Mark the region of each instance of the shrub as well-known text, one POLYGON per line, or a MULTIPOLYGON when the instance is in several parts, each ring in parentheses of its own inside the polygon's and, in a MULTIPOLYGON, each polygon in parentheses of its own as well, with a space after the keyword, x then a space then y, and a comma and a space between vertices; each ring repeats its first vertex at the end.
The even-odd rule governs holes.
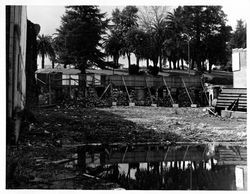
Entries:
POLYGON ((148 71, 149 69, 148 73, 155 76, 158 75, 159 71, 159 67, 151 66, 149 66, 148 71))
POLYGON ((139 73, 139 67, 137 65, 133 64, 131 66, 130 64, 129 73, 131 75, 138 75, 139 73))

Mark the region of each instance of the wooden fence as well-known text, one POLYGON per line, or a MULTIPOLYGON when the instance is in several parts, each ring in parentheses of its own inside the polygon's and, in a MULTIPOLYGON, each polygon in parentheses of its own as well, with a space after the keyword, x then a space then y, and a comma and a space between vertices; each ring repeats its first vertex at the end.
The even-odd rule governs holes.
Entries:
POLYGON ((202 87, 201 84, 201 80, 200 76, 181 76, 183 77, 177 76, 170 76, 166 77, 162 76, 145 76, 127 75, 123 76, 119 75, 108 75, 110 76, 106 76, 105 84, 111 83, 115 86, 124 86, 123 78, 125 82, 127 87, 152 87, 159 88, 165 86, 164 81, 164 79, 169 88, 182 88, 184 87, 183 82, 184 81, 186 85, 186 87, 202 87))

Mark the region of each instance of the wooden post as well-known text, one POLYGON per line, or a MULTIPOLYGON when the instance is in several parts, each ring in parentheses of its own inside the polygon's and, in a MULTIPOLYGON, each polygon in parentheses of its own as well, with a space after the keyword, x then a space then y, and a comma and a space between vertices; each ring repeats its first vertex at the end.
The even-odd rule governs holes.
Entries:
POLYGON ((209 100, 206 94, 205 88, 202 82, 202 81, 201 79, 201 83, 203 90, 203 91, 205 95, 206 99, 209 105, 209 100))
POLYGON ((80 146, 77 148, 78 158, 78 168, 80 172, 81 173, 85 173, 86 169, 86 148, 87 147, 83 146, 84 147, 80 146))
POLYGON ((243 169, 243 189, 247 191, 247 166, 244 166, 243 169))

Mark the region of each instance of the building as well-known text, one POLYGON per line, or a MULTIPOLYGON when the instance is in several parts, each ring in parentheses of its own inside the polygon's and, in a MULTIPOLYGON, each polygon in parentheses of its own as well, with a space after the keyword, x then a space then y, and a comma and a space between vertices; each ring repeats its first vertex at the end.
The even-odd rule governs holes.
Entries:
POLYGON ((222 111, 221 113, 223 117, 227 117, 246 118, 247 116, 247 63, 246 58, 247 54, 247 50, 245 49, 239 48, 241 49, 233 49, 232 54, 232 59, 233 81, 233 88, 226 88, 222 89, 221 93, 219 94, 218 99, 216 106, 218 110, 218 112, 222 111))
MULTIPOLYGON (((32 43, 28 43, 29 46, 27 48, 27 37, 30 33, 30 30, 28 30, 27 11, 26 6, 6 6, 6 92, 7 102, 6 106, 7 130, 7 143, 14 142, 16 143, 18 139, 21 125, 22 121, 22 112, 26 105, 26 91, 27 75, 31 77, 32 73, 26 71, 26 69, 33 65, 34 60, 30 60, 30 57, 26 58, 27 54, 27 49, 30 54, 35 50, 32 47, 32 43)), ((37 38, 34 35, 33 38, 37 38)))
POLYGON ((232 54, 232 61, 233 79, 233 87, 236 88, 247 88, 247 60, 246 62, 247 54, 247 49, 243 49, 241 48, 239 49, 233 49, 232 54))

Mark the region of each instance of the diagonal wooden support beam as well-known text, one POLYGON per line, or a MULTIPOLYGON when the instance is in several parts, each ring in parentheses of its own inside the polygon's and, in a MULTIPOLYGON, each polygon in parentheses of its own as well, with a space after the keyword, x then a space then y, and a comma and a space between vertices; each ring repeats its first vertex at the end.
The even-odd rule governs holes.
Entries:
POLYGON ((163 81, 165 86, 166 86, 168 93, 168 94, 170 97, 172 105, 174 104, 174 100, 173 99, 170 91, 168 86, 164 77, 163 76, 163 81))
POLYGON ((181 78, 182 81, 187 94, 188 94, 189 99, 191 103, 192 105, 193 103, 192 99, 189 93, 185 83, 182 77, 181 78))
POLYGON ((129 99, 129 102, 131 102, 130 96, 127 88, 126 83, 123 76, 122 77, 123 83, 125 87, 125 89, 129 99))
POLYGON ((126 150, 125 150, 122 160, 122 164, 124 160, 128 149, 128 146, 126 146, 126 150))
POLYGON ((165 152, 164 161, 163 159, 164 163, 166 159, 170 149, 170 145, 167 149, 166 154, 165 152))
POLYGON ((151 103, 153 104, 153 101, 151 92, 149 87, 148 86, 147 80, 146 77, 144 77, 146 85, 147 88, 150 96, 151 103))
POLYGON ((184 154, 183 161, 185 161, 187 153, 188 153, 189 146, 188 144, 186 150, 184 154))
POLYGON ((107 91, 111 84, 109 84, 105 89, 104 91, 99 99, 103 99, 102 98, 107 91))

